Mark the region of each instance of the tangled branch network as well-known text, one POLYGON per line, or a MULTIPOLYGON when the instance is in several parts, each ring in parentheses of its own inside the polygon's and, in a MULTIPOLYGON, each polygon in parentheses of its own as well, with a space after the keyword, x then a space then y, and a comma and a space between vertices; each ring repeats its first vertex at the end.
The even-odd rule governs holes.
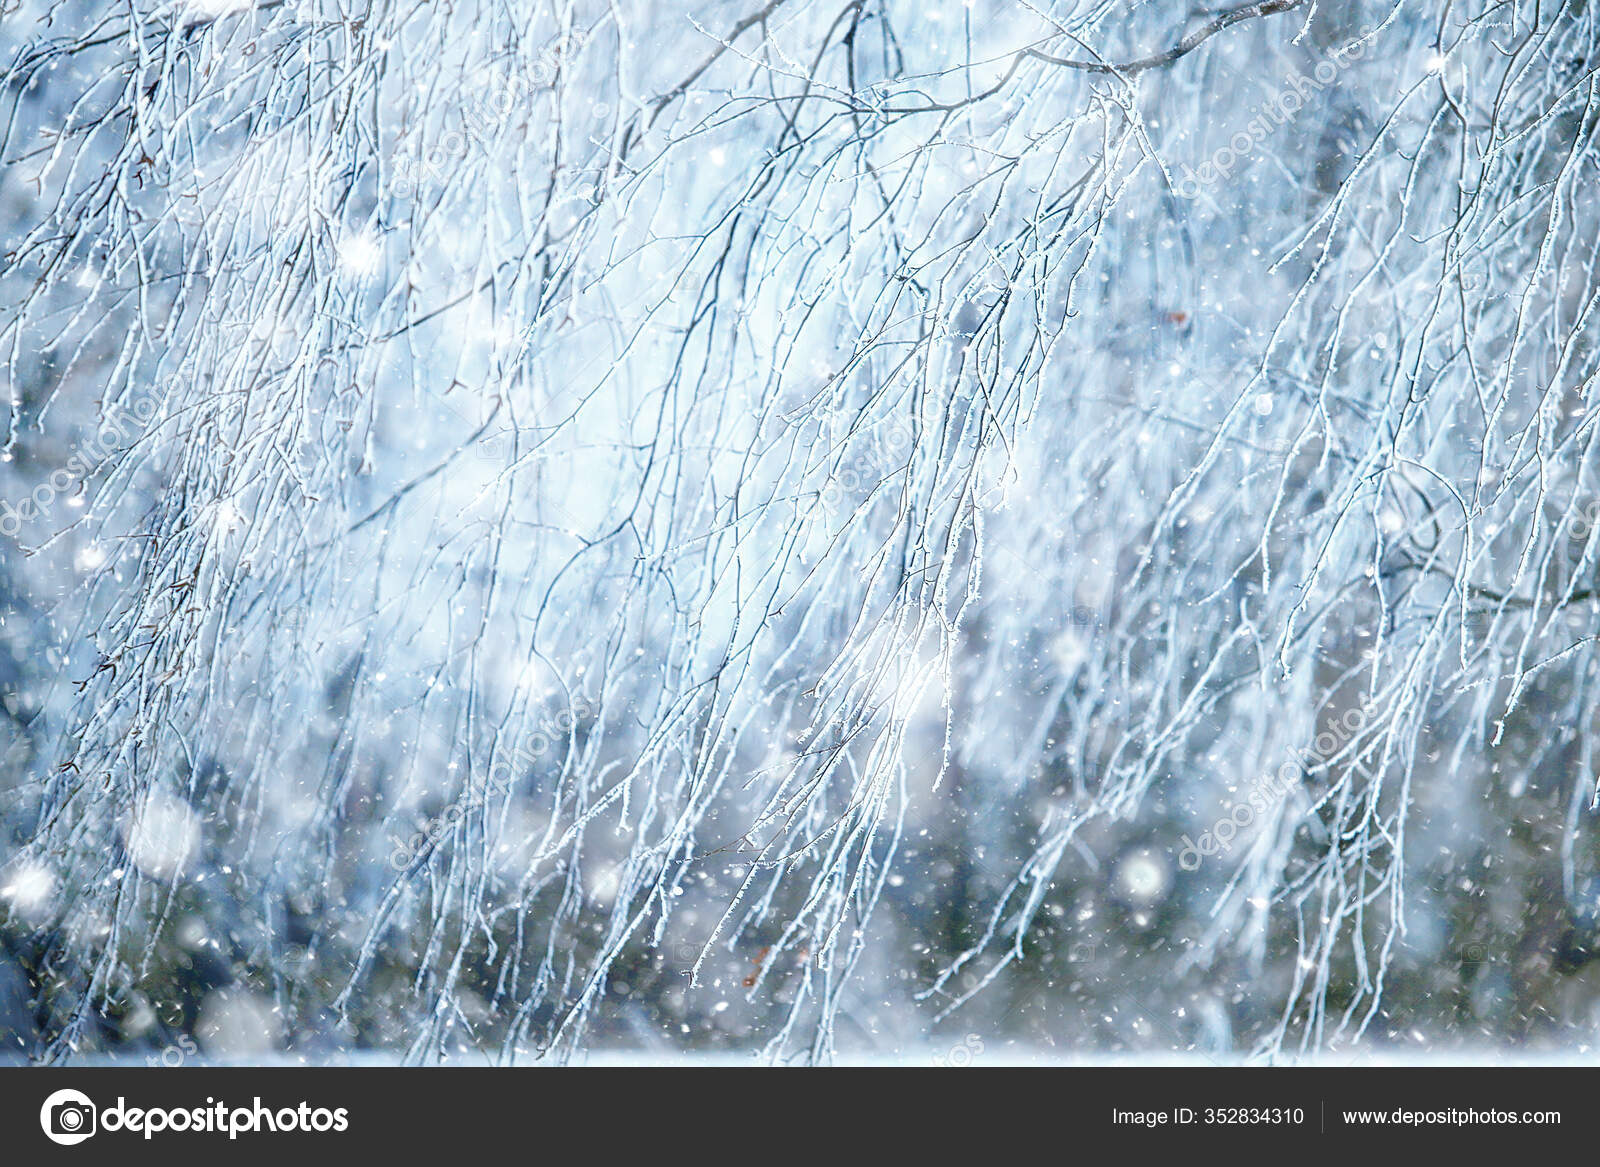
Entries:
MULTIPOLYGON (((184 921, 203 921, 211 955, 295 1032, 432 1060, 469 1048, 501 1061, 567 1056, 627 1027, 635 1001, 735 997, 771 1057, 831 1058, 842 1022, 870 1031, 861 984, 902 986, 918 1016, 964 1015, 1074 926, 1060 899, 1110 826, 1160 810, 1192 832, 1220 815, 1215 795, 1296 755, 1308 760, 1208 879, 1182 969, 1252 968, 1267 1017, 1234 1025, 1264 1057, 1315 1051, 1372 1025, 1408 930, 1428 807, 1554 806, 1557 881, 1576 889, 1593 863, 1597 536, 1597 9, 1583 0, 1257 2, 1205 12, 1127 0, 412 3, 401 0, 20 0, 0 15, 0 123, 7 643, 38 672, 7 724, 2 882, 49 891, 10 902, 16 950, 41 986, 39 1057, 66 1059, 187 951, 184 921), (942 891, 917 874, 933 839, 999 873, 942 891), (1560 789, 1504 790, 1506 756, 1560 789), (1328 61, 1340 76, 1311 93, 1284 81, 1328 61)), ((1459 840, 1507 827, 1460 810, 1459 840)))

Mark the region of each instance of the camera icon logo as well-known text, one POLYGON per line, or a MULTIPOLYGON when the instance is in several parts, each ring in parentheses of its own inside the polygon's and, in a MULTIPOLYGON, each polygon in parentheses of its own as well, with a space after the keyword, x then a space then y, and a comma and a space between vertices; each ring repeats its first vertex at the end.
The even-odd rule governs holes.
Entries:
POLYGON ((97 1107, 84 1093, 70 1089, 62 1089, 48 1095, 41 1108, 40 1121, 45 1135, 52 1141, 61 1145, 75 1145, 94 1135, 97 1129, 97 1107))
POLYGON ((481 460, 487 462, 503 462, 512 448, 507 435, 504 431, 481 437, 475 445, 474 453, 481 460))

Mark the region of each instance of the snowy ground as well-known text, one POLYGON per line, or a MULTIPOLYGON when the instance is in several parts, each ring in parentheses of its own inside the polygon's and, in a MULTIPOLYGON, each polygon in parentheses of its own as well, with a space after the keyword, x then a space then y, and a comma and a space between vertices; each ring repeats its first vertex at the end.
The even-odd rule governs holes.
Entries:
MULTIPOLYGON (((874 1051, 841 1051, 832 1064, 839 1067, 1060 1068, 1105 1067, 1240 1067, 1257 1064, 1246 1059, 1178 1052, 1077 1053, 1004 1043, 990 1046, 968 1058, 952 1057, 950 1047, 932 1046, 874 1051)), ((1597 1060, 1592 1052, 1463 1046, 1420 1049, 1371 1049, 1352 1054, 1327 1054, 1300 1059, 1295 1065, 1317 1067, 1355 1067, 1546 1066, 1593 1067, 1597 1060)), ((680 1067, 685 1068, 768 1067, 758 1052, 708 1051, 674 1053, 621 1049, 588 1050, 570 1065, 597 1068, 680 1067)), ((243 1059, 208 1059, 194 1056, 182 1063, 187 1066, 336 1066, 385 1067, 402 1065, 400 1057, 373 1051, 337 1054, 322 1060, 284 1056, 243 1059)), ((144 1057, 97 1055, 74 1064, 99 1067, 137 1067, 149 1065, 144 1057)), ((462 1059, 443 1062, 444 1067, 489 1066, 489 1062, 462 1059)))

